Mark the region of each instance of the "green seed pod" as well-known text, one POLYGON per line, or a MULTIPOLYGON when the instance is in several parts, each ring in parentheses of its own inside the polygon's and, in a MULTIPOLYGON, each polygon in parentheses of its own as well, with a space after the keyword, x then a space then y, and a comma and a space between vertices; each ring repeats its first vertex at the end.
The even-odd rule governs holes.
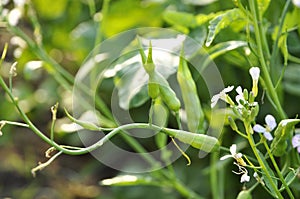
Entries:
POLYGON ((140 54, 142 59, 143 65, 143 66, 149 77, 148 86, 148 94, 151 98, 152 99, 156 99, 159 95, 159 86, 155 80, 154 76, 155 74, 155 66, 153 62, 152 55, 152 46, 151 41, 149 44, 150 48, 149 46, 148 56, 146 56, 140 43, 140 54))
POLYGON ((172 90, 170 86, 160 85, 159 89, 160 91, 161 96, 163 100, 170 109, 175 112, 178 112, 181 106, 180 100, 177 98, 176 93, 172 90))
POLYGON ((232 130, 237 131, 238 131, 237 125, 236 124, 232 117, 228 116, 228 121, 232 129, 232 130))
MULTIPOLYGON (((154 124, 161 127, 165 127, 167 124, 168 119, 168 115, 169 113, 167 109, 160 99, 161 98, 157 98, 153 106, 153 124, 154 124)), ((162 133, 157 133, 155 136, 155 141, 158 148, 162 148, 166 145, 168 136, 166 134, 162 133)))
POLYGON ((152 80, 159 86, 160 95, 162 99, 171 110, 175 112, 179 111, 179 110, 181 106, 180 100, 177 98, 176 94, 169 85, 169 84, 167 81, 159 72, 155 71, 151 76, 152 80))
POLYGON ((252 199, 251 192, 248 190, 243 190, 238 194, 237 199, 252 199))
POLYGON ((182 142, 190 145, 194 147, 203 151, 208 152, 218 151, 220 146, 219 141, 214 137, 202 134, 197 134, 189 132, 183 130, 171 129, 167 128, 163 128, 162 131, 170 136, 171 136, 177 139, 182 142))
POLYGON ((204 119, 205 119, 198 95, 196 85, 193 79, 187 64, 183 57, 183 50, 181 53, 180 61, 177 73, 177 79, 180 86, 184 104, 185 104, 185 109, 187 116, 187 121, 188 129, 192 132, 198 132, 198 130, 203 128, 204 124, 204 119))

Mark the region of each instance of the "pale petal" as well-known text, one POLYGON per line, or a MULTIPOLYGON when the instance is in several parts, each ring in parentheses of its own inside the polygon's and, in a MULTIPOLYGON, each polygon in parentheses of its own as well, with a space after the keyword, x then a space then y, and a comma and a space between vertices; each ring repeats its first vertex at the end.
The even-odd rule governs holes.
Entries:
POLYGON ((20 9, 16 8, 15 8, 11 10, 8 15, 8 23, 12 26, 16 26, 18 22, 22 15, 22 13, 20 9))
POLYGON ((237 147, 236 144, 232 144, 230 148, 230 151, 232 156, 236 155, 236 151, 237 147))
POLYGON ((239 86, 236 88, 236 92, 240 95, 243 95, 243 92, 241 86, 239 86))
POLYGON ((249 72, 253 80, 257 81, 259 79, 260 73, 260 69, 257 67, 253 67, 251 68, 250 68, 249 72))
POLYGON ((273 137, 270 132, 264 132, 264 137, 268 140, 270 141, 273 140, 273 137))
POLYGON ((242 153, 237 153, 236 155, 235 153, 235 158, 242 158, 243 154, 242 156, 242 153))
POLYGON ((221 157, 220 160, 224 160, 230 158, 232 158, 232 155, 225 155, 221 157))
POLYGON ((233 90, 234 88, 234 86, 228 86, 227 88, 223 89, 223 92, 227 93, 233 90))
POLYGON ((213 108, 217 103, 220 98, 220 94, 217 94, 213 96, 211 100, 211 108, 213 108))
POLYGON ((277 126, 277 124, 275 118, 273 116, 269 114, 269 115, 266 116, 265 119, 266 124, 268 125, 271 131, 277 126))
POLYGON ((256 124, 255 126, 254 124, 253 130, 256 132, 261 133, 266 132, 266 129, 262 126, 258 124, 256 124))
POLYGON ((300 8, 300 0, 292 0, 293 4, 298 7, 300 8))
POLYGON ((300 147, 297 147, 297 150, 299 154, 300 152, 300 147))
POLYGON ((300 147, 300 134, 296 134, 292 139, 292 142, 293 148, 300 147))
POLYGON ((249 177, 247 173, 244 173, 241 177, 240 183, 241 181, 241 183, 245 182, 249 182, 250 180, 250 175, 249 177))

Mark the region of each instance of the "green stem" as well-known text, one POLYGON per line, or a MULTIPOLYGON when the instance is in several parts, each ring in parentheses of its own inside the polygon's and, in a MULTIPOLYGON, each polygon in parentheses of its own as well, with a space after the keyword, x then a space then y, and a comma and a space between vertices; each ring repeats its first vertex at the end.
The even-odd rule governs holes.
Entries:
POLYGON ((275 169, 283 185, 287 191, 287 192, 291 199, 294 199, 294 197, 288 185, 287 185, 285 180, 275 160, 267 143, 265 142, 267 141, 264 141, 264 145, 270 158, 275 169))
POLYGON ((279 114, 281 119, 285 119, 286 118, 286 114, 283 109, 281 105, 277 94, 270 76, 267 64, 264 53, 268 51, 267 47, 263 48, 263 41, 265 37, 265 35, 261 29, 262 29, 262 25, 260 24, 258 16, 259 16, 259 10, 255 1, 256 0, 250 0, 249 5, 250 3, 250 9, 253 14, 253 17, 254 21, 253 21, 255 37, 258 50, 258 54, 261 65, 261 69, 263 74, 265 85, 270 96, 273 100, 275 105, 275 109, 277 110, 279 114))
POLYGON ((261 158, 257 149, 255 146, 255 143, 252 135, 253 133, 250 123, 244 122, 244 125, 247 133, 248 139, 248 141, 255 156, 258 161, 258 162, 261 167, 261 168, 265 174, 270 184, 270 185, 275 192, 275 193, 280 199, 284 199, 277 187, 274 183, 272 178, 266 166, 261 158))
POLYGON ((180 194, 186 198, 193 199, 204 199, 204 198, 200 196, 190 189, 186 187, 183 183, 178 180, 177 180, 173 182, 172 181, 173 186, 180 194))
POLYGON ((222 182, 221 184, 218 180, 218 176, 217 163, 219 160, 219 152, 213 152, 215 153, 211 153, 210 159, 211 157, 210 164, 210 186, 212 190, 212 198, 215 199, 222 199, 223 197, 222 193, 219 191, 224 189, 222 189, 218 186, 222 186, 222 182))

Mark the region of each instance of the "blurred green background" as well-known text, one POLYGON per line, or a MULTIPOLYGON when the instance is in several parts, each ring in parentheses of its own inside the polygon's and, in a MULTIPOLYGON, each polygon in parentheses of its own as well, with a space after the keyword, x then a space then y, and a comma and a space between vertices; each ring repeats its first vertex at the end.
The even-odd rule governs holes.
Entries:
MULTIPOLYGON (((23 30, 30 38, 36 39, 40 37, 47 53, 68 71, 74 75, 96 44, 101 41, 123 31, 139 27, 166 27, 175 29, 201 41, 206 39, 209 24, 208 20, 198 24, 192 21, 204 16, 236 7, 231 0, 226 0, 132 0, 111 0, 106 11, 102 10, 103 1, 99 0, 28 0, 24 8, 24 13, 17 26, 23 30), (32 16, 36 17, 40 25, 33 27, 32 22, 32 16), (185 23, 175 18, 192 20, 185 23), (183 15, 173 14, 181 11, 183 15)), ((0 139, 0 197, 48 199, 99 198, 107 199, 114 198, 124 199, 151 198, 182 198, 179 194, 170 189, 146 186, 118 187, 104 187, 99 185, 100 180, 117 176, 119 172, 102 164, 90 155, 74 156, 62 155, 33 179, 30 171, 40 161, 45 162, 44 152, 49 146, 28 129, 6 126, 2 129, 3 135, 0 139)), ((14 79, 14 91, 19 96, 21 106, 38 127, 44 132, 49 132, 51 119, 50 107, 58 101, 63 108, 71 109, 71 92, 64 89, 55 79, 51 73, 43 68, 30 69, 30 61, 40 60, 30 47, 20 40, 1 23, 0 30, 0 49, 3 49, 5 43, 9 43, 8 54, 0 70, 5 77, 10 66, 14 61, 18 61, 17 70, 18 75, 14 79)), ((186 161, 182 158, 173 163, 177 176, 189 187, 207 198, 211 197, 208 172, 209 158, 199 159, 197 155, 198 151, 190 148, 187 152, 192 160, 192 166, 186 166, 186 161)), ((247 71, 250 66, 244 56, 244 48, 238 48, 221 55, 214 60, 222 75, 225 85, 242 85, 250 89, 251 83, 247 71)), ((299 111, 300 82, 299 80, 300 68, 299 64, 291 63, 287 70, 281 90, 281 99, 284 103, 284 108, 290 117, 294 117, 299 111)), ((264 16, 269 26, 268 38, 271 48, 272 34, 276 28, 285 0, 272 0, 270 5, 264 16)), ((231 171, 234 167, 228 165, 225 170, 223 178, 225 185, 226 198, 234 198, 242 188, 237 175, 232 175, 231 171)), ((0 120, 21 121, 14 107, 0 87, 0 120)), ((215 39, 212 45, 231 40, 246 40, 245 30, 232 25, 222 30, 215 39)), ((300 55, 300 44, 299 31, 296 29, 290 32, 288 39, 288 51, 295 56, 300 55)), ((76 134, 68 133, 57 127, 56 138, 58 142, 73 145, 80 145, 80 140, 76 134)), ((291 6, 289 13, 289 27, 294 27, 299 20, 299 10, 291 6)), ((237 139, 229 129, 225 128, 225 136, 223 142, 224 146, 230 146, 233 140, 237 139)), ((267 101, 263 106, 260 120, 263 120, 265 113, 274 112, 270 105, 267 101)), ((146 121, 147 106, 133 110, 135 115, 144 116, 146 121)), ((108 79, 104 87, 105 92, 110 93, 113 88, 113 79, 108 79)), ((67 121, 61 108, 58 113, 58 126, 67 121)), ((205 93, 201 93, 205 106, 209 106, 209 99, 205 93)), ((12 9, 15 5, 14 1, 9 1, 3 8, 12 9)), ((280 66, 282 62, 282 57, 279 53, 276 65, 280 66)), ((142 143, 148 148, 152 149, 153 142, 142 143)), ((267 197, 262 194, 254 198, 267 197)), ((109 102, 109 98, 103 100, 109 102)))

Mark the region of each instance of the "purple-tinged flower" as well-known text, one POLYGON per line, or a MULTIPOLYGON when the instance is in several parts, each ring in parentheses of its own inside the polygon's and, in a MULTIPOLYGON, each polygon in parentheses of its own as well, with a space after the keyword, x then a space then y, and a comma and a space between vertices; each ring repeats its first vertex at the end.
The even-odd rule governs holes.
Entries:
POLYGON ((297 148, 298 153, 300 153, 300 134, 297 134, 293 136, 292 141, 293 148, 297 148))
POLYGON ((259 124, 254 125, 253 130, 258 133, 263 133, 265 138, 270 141, 273 140, 273 137, 270 132, 275 129, 275 128, 277 125, 275 118, 271 115, 267 115, 265 118, 266 125, 264 126, 266 127, 264 127, 259 124))

